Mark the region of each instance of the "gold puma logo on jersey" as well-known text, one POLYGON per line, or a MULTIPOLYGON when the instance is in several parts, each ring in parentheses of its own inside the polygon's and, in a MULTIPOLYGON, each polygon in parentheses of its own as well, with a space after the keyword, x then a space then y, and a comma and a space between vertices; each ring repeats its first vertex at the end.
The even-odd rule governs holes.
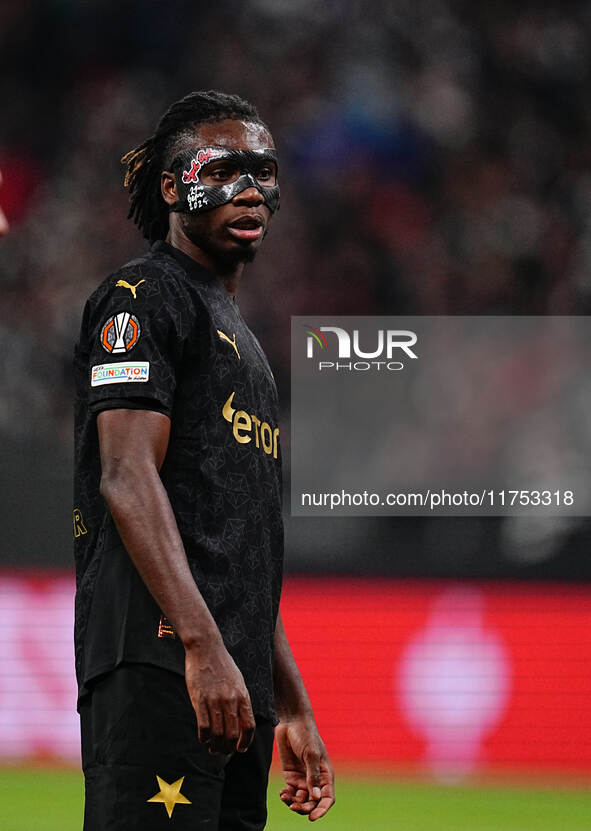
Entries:
POLYGON ((134 299, 136 299, 136 291, 139 285, 145 282, 145 279, 141 279, 136 285, 132 285, 127 282, 123 280, 118 280, 115 287, 122 287, 126 288, 130 290, 132 294, 134 299))
POLYGON ((217 331, 218 335, 222 340, 226 341, 231 344, 237 355, 239 360, 241 358, 240 354, 237 348, 236 341, 236 335, 237 334, 233 333, 233 340, 227 335, 222 331, 218 329, 217 331))

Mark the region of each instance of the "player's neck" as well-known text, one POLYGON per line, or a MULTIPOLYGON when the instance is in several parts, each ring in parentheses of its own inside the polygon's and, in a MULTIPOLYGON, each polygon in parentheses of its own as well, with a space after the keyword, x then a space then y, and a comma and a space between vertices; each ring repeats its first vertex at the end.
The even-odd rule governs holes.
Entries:
POLYGON ((234 299, 244 268, 244 262, 231 263, 221 262, 206 251, 196 245, 183 234, 175 234, 171 229, 165 241, 181 251, 206 269, 215 273, 221 278, 230 296, 234 299))

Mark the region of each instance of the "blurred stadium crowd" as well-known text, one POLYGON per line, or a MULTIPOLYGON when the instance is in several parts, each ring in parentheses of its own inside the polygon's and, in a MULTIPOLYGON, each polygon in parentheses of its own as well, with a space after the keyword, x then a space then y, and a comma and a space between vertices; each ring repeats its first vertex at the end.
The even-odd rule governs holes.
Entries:
MULTIPOLYGON (((84 299, 109 272, 145 248, 127 215, 120 156, 151 133, 159 116, 171 102, 192 89, 220 88, 252 98, 272 130, 279 149, 282 208, 238 301, 271 357, 285 402, 289 393, 289 318, 299 314, 587 314, 591 312, 591 149, 588 139, 591 116, 591 4, 467 3, 448 0, 377 0, 369 5, 357 0, 222 0, 210 6, 182 0, 130 0, 123 4, 114 0, 6 0, 0 6, 0 167, 4 175, 2 201, 13 230, 0 247, 0 435, 21 453, 32 445, 55 446, 62 459, 71 442, 71 354, 84 299)), ((488 521, 446 523, 447 570, 461 572, 468 548, 499 558, 488 521)), ((416 565, 417 547, 430 551, 440 524, 391 523, 400 547, 416 565)), ((334 542, 350 532, 326 520, 319 520, 334 542)), ((390 548, 377 558, 377 569, 393 561, 390 548)), ((17 470, 24 457, 13 455, 8 468, 17 470)))

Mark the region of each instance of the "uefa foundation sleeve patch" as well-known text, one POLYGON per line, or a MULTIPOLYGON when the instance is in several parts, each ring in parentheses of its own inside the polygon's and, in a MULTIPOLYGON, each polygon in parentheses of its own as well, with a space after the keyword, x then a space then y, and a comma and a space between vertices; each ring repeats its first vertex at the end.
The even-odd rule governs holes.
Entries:
POLYGON ((114 383, 145 382, 149 381, 149 362, 121 362, 102 365, 96 365, 91 368, 91 387, 101 386, 114 383))

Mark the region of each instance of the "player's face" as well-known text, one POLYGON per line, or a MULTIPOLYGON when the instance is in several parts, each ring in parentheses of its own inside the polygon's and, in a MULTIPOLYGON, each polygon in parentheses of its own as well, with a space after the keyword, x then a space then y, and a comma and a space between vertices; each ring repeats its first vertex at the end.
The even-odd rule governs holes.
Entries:
MULTIPOLYGON (((8 223, 4 214, 0 206, 0 237, 6 234, 8 230, 8 223)), ((2 184, 2 175, 0 170, 0 188, 2 184)))
MULTIPOLYGON (((178 213, 183 232, 193 244, 204 251, 218 263, 229 265, 252 261, 265 235, 271 216, 260 191, 253 186, 239 193, 229 202, 204 214, 178 213)), ((275 147, 272 138, 266 129, 260 124, 238 120, 225 120, 218 122, 201 125, 187 142, 186 148, 216 146, 239 150, 258 150, 275 147)), ((206 184, 226 184, 236 174, 220 161, 206 166, 199 177, 206 184)))

